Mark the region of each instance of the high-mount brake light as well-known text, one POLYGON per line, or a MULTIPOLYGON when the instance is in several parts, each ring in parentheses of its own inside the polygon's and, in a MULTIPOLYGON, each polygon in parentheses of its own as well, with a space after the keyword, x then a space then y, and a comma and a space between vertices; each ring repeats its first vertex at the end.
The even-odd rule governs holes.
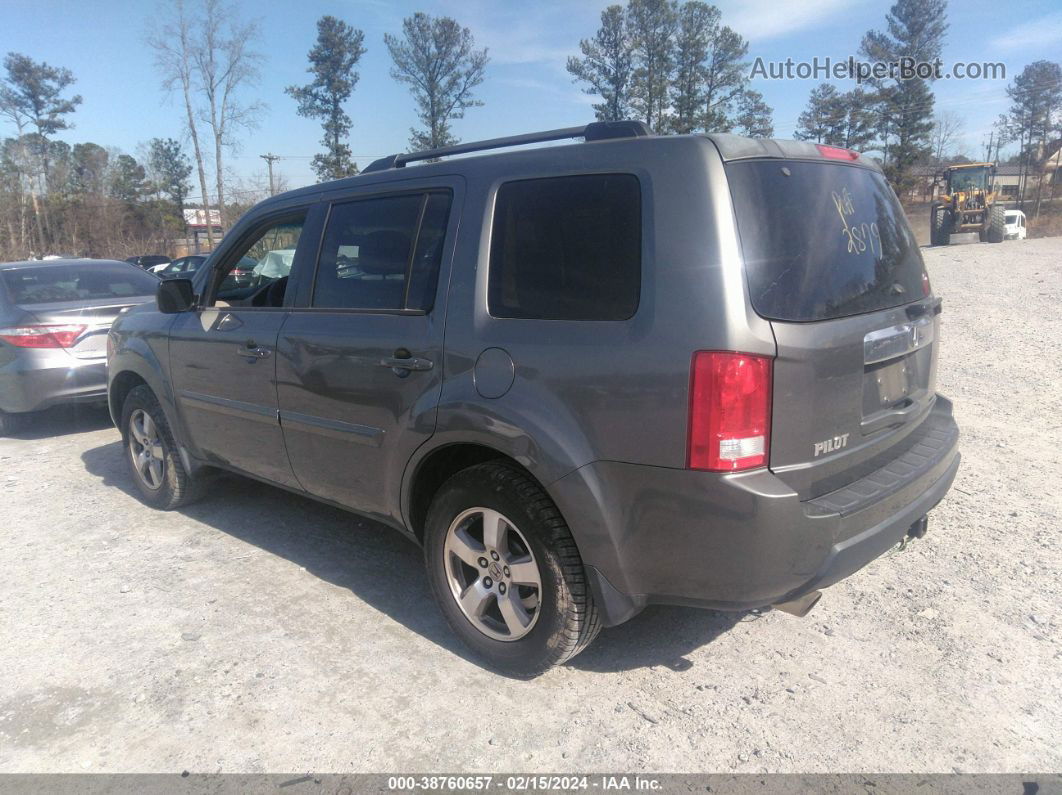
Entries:
POLYGON ((698 351, 693 354, 691 370, 688 440, 688 466, 692 469, 715 471, 738 471, 765 466, 768 462, 773 358, 745 353, 721 351, 698 351))
POLYGON ((860 157, 860 153, 849 149, 821 144, 816 144, 816 147, 822 156, 827 158, 850 161, 854 161, 860 157))

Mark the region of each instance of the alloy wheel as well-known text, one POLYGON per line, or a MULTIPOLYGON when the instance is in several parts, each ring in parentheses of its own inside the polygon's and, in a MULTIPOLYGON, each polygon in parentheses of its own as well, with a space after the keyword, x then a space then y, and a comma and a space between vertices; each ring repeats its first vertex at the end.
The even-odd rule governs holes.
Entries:
POLYGON ((444 562, 446 577, 451 593, 462 613, 476 629, 492 639, 503 641, 515 641, 528 634, 537 622, 542 600, 542 582, 538 564, 528 542, 513 522, 497 511, 482 507, 474 507, 460 513, 448 528, 444 544, 444 562))
POLYGON ((129 453, 135 470, 142 481, 149 489, 156 490, 163 485, 165 473, 164 451, 157 426, 149 414, 144 409, 137 409, 130 414, 129 427, 129 453))

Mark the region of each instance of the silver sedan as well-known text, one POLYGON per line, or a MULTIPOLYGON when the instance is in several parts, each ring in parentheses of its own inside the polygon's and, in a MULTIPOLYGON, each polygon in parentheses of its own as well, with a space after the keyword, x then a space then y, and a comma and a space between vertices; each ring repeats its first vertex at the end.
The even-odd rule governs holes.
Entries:
POLYGON ((153 300, 159 278, 128 263, 108 260, 60 259, 0 264, 0 436, 14 432, 33 412, 63 403, 106 400, 106 338, 113 320, 127 308, 153 300))

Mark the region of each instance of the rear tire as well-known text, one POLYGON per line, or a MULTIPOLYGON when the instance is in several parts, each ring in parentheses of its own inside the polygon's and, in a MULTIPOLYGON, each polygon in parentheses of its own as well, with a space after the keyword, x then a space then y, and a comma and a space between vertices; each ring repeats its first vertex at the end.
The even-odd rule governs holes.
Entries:
POLYGON ((1005 239, 1006 231, 1005 209, 1002 205, 996 204, 991 207, 987 235, 988 242, 995 243, 1001 243, 1005 239))
POLYGON ((489 462, 460 471, 443 484, 433 500, 426 519, 424 545, 429 580, 435 597, 448 623, 461 640, 492 667, 518 677, 533 677, 576 656, 598 635, 601 623, 573 537, 554 503, 538 484, 523 471, 507 463, 489 462))
POLYGON ((145 504, 161 510, 172 510, 192 502, 200 496, 201 478, 188 472, 183 465, 165 415, 154 394, 145 384, 130 390, 123 404, 121 426, 123 437, 123 450, 130 473, 145 504))
POLYGON ((26 413, 11 413, 0 411, 0 437, 5 437, 17 433, 26 427, 29 421, 30 415, 26 413))
POLYGON ((950 209, 945 206, 935 206, 932 211, 931 222, 931 245, 936 246, 945 246, 949 244, 952 224, 952 214, 950 209))

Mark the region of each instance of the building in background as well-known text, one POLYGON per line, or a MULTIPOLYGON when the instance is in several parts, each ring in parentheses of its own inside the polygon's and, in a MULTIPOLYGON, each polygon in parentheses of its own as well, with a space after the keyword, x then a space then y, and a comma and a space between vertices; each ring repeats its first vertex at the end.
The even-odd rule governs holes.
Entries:
MULTIPOLYGON (((186 231, 186 240, 177 242, 177 249, 176 256, 207 253, 211 250, 209 245, 207 233, 208 225, 208 211, 201 208, 186 208, 183 212, 186 231)), ((222 230, 220 223, 220 212, 216 209, 209 209, 209 220, 216 245, 221 240, 222 230)))

